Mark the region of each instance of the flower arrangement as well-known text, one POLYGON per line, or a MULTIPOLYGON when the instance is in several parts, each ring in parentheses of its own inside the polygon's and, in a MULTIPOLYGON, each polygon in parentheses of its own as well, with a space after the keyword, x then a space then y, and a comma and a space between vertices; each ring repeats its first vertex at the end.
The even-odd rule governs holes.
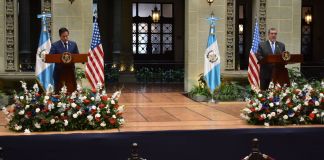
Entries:
POLYGON ((7 115, 9 129, 14 131, 27 133, 37 131, 60 131, 83 130, 105 129, 118 128, 125 122, 122 116, 124 105, 119 105, 118 102, 121 92, 117 90, 110 98, 102 88, 100 83, 95 87, 97 88, 92 90, 86 89, 82 89, 78 84, 77 91, 70 94, 67 93, 67 89, 64 85, 61 90, 59 95, 54 95, 53 87, 49 86, 46 92, 41 95, 37 84, 34 85, 32 90, 28 90, 26 83, 21 81, 24 92, 15 95, 15 103, 13 104, 11 109, 3 108, 3 112, 7 115))
POLYGON ((251 124, 262 124, 266 126, 273 125, 300 124, 320 124, 324 123, 324 81, 316 83, 301 85, 297 85, 296 83, 292 83, 290 87, 284 86, 280 86, 279 84, 273 85, 275 84, 271 83, 268 91, 257 91, 253 92, 251 98, 247 99, 247 104, 245 108, 241 111, 241 117, 246 120, 251 124))

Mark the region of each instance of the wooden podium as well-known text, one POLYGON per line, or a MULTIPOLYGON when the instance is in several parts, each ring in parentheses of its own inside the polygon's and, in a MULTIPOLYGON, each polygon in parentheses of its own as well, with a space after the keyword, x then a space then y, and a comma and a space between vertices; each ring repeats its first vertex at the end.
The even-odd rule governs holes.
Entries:
POLYGON ((62 73, 64 74, 58 75, 59 82, 62 82, 58 84, 55 84, 55 90, 56 92, 60 91, 61 87, 63 87, 62 84, 65 84, 67 88, 68 93, 71 93, 76 90, 76 85, 77 87, 74 68, 74 63, 80 63, 87 62, 87 60, 88 54, 73 54, 66 52, 62 54, 46 54, 45 57, 45 62, 48 63, 55 63, 59 64, 63 67, 62 69, 62 73))
POLYGON ((290 79, 289 81, 288 71, 286 67, 284 66, 287 64, 299 63, 303 62, 303 56, 299 54, 290 54, 290 53, 286 51, 281 54, 269 55, 264 58, 260 61, 257 63, 262 64, 270 64, 274 66, 272 72, 272 80, 275 84, 278 83, 282 86, 285 84, 290 85, 290 79))

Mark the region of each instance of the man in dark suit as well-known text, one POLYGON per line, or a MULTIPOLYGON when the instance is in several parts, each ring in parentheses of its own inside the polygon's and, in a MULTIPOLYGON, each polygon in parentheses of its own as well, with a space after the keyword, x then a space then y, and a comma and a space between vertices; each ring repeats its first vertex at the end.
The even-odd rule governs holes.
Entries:
MULTIPOLYGON (((282 43, 277 41, 277 30, 274 28, 270 28, 268 31, 268 40, 260 43, 258 49, 258 53, 256 54, 257 58, 259 61, 266 57, 268 55, 280 54, 285 51, 285 45, 282 43)), ((267 90, 272 79, 272 73, 273 65, 269 64, 261 64, 260 67, 260 89, 263 90, 267 90)))
MULTIPOLYGON (((69 89, 76 89, 75 69, 75 65, 72 63, 73 64, 68 64, 56 63, 55 66, 53 75, 54 79, 55 92, 58 93, 63 86, 63 85, 67 83, 71 84, 72 85, 66 87, 72 87, 69 89), (67 79, 72 79, 73 82, 64 82, 67 78, 68 75, 70 77, 67 79)), ((50 54, 61 54, 65 52, 68 52, 72 54, 78 54, 79 52, 76 42, 70 41, 69 38, 69 32, 67 28, 60 28, 59 31, 60 40, 57 41, 51 45, 50 54)))

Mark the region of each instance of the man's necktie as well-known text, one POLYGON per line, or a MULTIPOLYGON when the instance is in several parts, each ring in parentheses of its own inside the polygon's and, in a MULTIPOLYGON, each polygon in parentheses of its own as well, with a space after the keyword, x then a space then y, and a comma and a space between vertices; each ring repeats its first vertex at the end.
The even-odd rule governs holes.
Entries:
POLYGON ((272 53, 275 54, 275 46, 274 42, 271 42, 271 45, 272 53))
POLYGON ((69 44, 65 43, 64 42, 64 47, 67 52, 68 50, 68 46, 67 45, 69 44))

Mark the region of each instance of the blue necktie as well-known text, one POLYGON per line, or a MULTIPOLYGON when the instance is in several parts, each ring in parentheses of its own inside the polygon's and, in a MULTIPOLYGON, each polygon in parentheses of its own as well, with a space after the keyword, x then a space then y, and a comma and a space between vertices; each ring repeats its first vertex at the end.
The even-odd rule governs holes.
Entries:
POLYGON ((272 53, 275 54, 275 46, 274 42, 271 42, 271 45, 272 53))
POLYGON ((68 51, 68 46, 67 45, 69 44, 65 43, 64 44, 65 50, 68 51))

